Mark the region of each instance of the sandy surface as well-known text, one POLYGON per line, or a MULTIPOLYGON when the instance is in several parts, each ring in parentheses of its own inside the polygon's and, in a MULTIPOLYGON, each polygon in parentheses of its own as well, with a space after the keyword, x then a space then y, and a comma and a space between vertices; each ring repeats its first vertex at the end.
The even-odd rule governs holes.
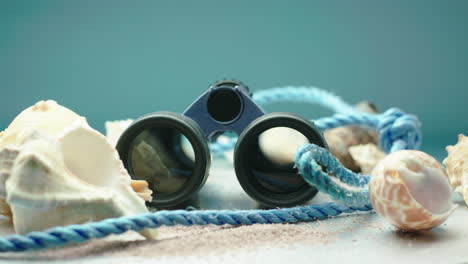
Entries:
MULTIPOLYGON (((267 263, 283 263, 287 261, 300 261, 330 263, 345 261, 349 263, 359 262, 406 263, 468 263, 468 209, 461 200, 457 199, 459 207, 453 216, 440 227, 430 231, 415 233, 408 233, 397 231, 386 223, 375 213, 361 213, 341 216, 326 220, 299 224, 273 224, 245 226, 164 227, 159 229, 160 237, 156 240, 144 240, 136 232, 130 232, 63 248, 36 252, 18 253, 0 253, 0 262, 12 263, 47 262, 86 263, 218 263, 258 262, 267 263)), ((236 182, 235 176, 227 163, 214 165, 212 175, 194 205, 209 209, 220 208, 240 209, 255 208, 256 204, 244 194, 236 182)), ((14 232, 6 221, 0 221, 0 235, 6 235, 14 232)), ((322 195, 311 201, 315 203, 323 202, 328 199, 322 195)))

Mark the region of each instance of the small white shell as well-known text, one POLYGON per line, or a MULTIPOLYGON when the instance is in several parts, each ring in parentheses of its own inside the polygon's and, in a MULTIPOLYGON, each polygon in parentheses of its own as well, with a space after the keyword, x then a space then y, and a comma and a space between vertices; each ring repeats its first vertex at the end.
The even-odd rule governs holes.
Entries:
POLYGON ((371 180, 369 184, 369 189, 370 199, 376 212, 383 217, 393 225, 401 229, 410 231, 434 228, 444 222, 453 212, 456 207, 453 204, 451 198, 451 190, 445 170, 437 160, 425 153, 413 150, 402 150, 389 155, 379 162, 372 172, 371 180))
POLYGON ((128 119, 126 120, 107 121, 105 122, 106 136, 107 138, 110 142, 112 146, 116 146, 117 142, 121 135, 125 130, 134 120, 132 119, 128 119))
POLYGON ((454 146, 447 146, 446 149, 448 153, 448 157, 443 161, 444 165, 447 167, 447 171, 450 183, 456 192, 463 196, 465 201, 468 206, 468 137, 461 134, 458 137, 458 143, 454 146))
POLYGON ((373 143, 368 143, 370 144, 352 146, 348 149, 351 157, 360 168, 362 174, 370 174, 374 168, 378 163, 381 160, 385 157, 385 153, 381 150, 373 143))

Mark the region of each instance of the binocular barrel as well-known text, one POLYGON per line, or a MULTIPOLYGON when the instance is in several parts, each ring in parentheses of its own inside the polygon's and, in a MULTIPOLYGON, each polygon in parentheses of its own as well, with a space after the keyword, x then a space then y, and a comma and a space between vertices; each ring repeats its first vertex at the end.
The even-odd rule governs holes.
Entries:
POLYGON ((238 81, 224 80, 215 83, 181 114, 170 112, 157 112, 145 115, 134 121, 122 134, 116 146, 124 165, 134 179, 146 180, 153 193, 153 200, 150 205, 160 208, 177 206, 190 199, 203 185, 208 177, 211 160, 208 143, 221 133, 227 131, 236 132, 239 136, 234 152, 234 167, 239 182, 248 195, 263 205, 272 207, 281 206, 291 206, 303 203, 312 198, 317 193, 316 189, 305 182, 294 166, 293 155, 290 159, 280 160, 270 153, 281 153, 281 147, 294 143, 294 139, 288 137, 265 140, 269 132, 279 128, 293 129, 305 143, 311 143, 327 148, 326 140, 312 122, 290 113, 266 113, 252 99, 251 94, 247 87, 238 81))

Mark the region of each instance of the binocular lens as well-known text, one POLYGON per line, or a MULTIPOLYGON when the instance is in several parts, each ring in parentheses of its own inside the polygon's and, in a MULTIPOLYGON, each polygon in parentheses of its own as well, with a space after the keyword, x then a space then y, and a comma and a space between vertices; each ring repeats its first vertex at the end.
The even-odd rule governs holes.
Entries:
POLYGON ((117 149, 123 162, 133 179, 148 181, 149 188, 153 191, 153 198, 152 205, 159 207, 173 207, 186 201, 205 183, 210 164, 209 150, 201 130, 193 120, 178 114, 169 112, 159 112, 143 117, 136 121, 122 134, 117 145, 117 149))
POLYGON ((262 132, 257 139, 252 142, 251 150, 248 154, 252 163, 252 172, 254 179, 260 183, 263 187, 272 192, 277 193, 289 193, 297 191, 302 187, 307 184, 299 174, 295 166, 294 159, 295 153, 298 147, 310 141, 301 133, 293 129, 285 127, 275 127, 262 132))
POLYGON ((306 183, 295 167, 295 154, 299 146, 311 143, 327 148, 326 142, 317 128, 309 121, 289 113, 273 113, 259 117, 250 124, 239 137, 234 155, 236 174, 241 185, 250 196, 262 204, 272 207, 283 206, 291 206, 303 203, 311 199, 318 192, 315 188, 306 183))
POLYGON ((131 174, 136 178, 144 180, 148 182, 150 188, 154 191, 154 195, 169 194, 178 192, 183 188, 192 175, 195 162, 195 156, 190 157, 184 152, 193 153, 193 149, 183 134, 174 128, 162 127, 155 127, 143 130, 130 144, 129 153, 130 164, 129 169, 131 174))
MULTIPOLYGON (((194 120, 186 116, 170 112, 156 112, 142 117, 134 122, 121 136, 116 147, 125 166, 134 179, 147 181, 150 188, 153 192, 153 200, 150 205, 165 208, 180 205, 189 200, 202 186, 207 178, 211 161, 206 138, 204 132, 194 120)), ((251 122, 243 131, 239 137, 234 152, 234 163, 236 174, 240 184, 249 196, 264 205, 272 207, 297 205, 308 201, 317 193, 317 189, 306 183, 295 167, 294 160, 298 147, 305 144, 312 143, 326 148, 327 144, 320 132, 310 121, 289 113, 270 113, 262 116, 251 122)))

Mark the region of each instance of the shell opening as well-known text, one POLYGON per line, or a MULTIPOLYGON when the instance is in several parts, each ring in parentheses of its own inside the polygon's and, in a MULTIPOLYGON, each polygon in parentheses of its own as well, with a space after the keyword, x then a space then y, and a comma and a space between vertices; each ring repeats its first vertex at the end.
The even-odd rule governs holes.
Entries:
POLYGON ((444 172, 439 168, 437 168, 428 163, 424 163, 421 159, 416 159, 414 156, 409 159, 403 160, 402 161, 398 171, 400 177, 405 184, 413 198, 427 210, 435 214, 444 214, 452 208, 451 197, 451 188, 444 172))

